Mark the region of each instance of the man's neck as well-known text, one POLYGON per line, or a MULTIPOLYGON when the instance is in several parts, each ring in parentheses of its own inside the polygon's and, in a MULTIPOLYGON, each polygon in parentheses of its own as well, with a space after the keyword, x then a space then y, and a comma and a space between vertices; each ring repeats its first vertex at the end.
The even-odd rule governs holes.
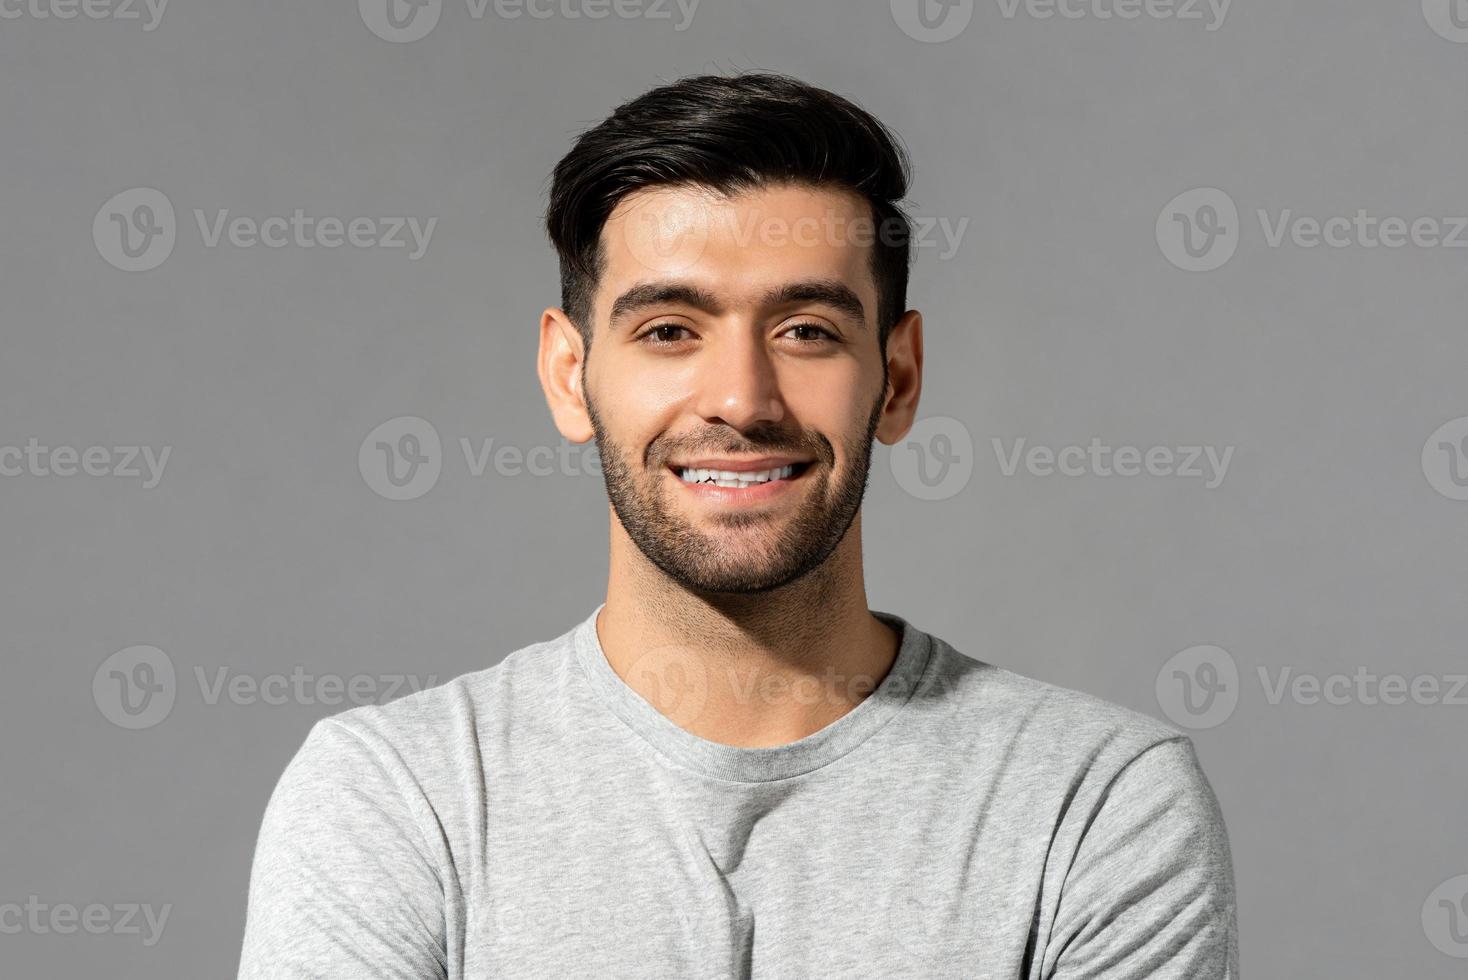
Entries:
POLYGON ((687 591, 650 563, 615 524, 607 601, 596 621, 597 637, 613 670, 638 694, 685 730, 711 741, 748 748, 785 745, 818 731, 856 707, 883 680, 895 660, 899 639, 895 631, 872 615, 867 607, 861 570, 859 525, 854 524, 839 547, 822 566, 779 589, 752 595, 705 595, 687 591))

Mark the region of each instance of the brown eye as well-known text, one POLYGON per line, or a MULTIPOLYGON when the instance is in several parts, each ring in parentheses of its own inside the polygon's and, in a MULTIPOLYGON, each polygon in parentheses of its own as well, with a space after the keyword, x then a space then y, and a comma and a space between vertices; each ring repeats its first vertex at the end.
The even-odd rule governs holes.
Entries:
POLYGON ((676 324, 659 324, 653 326, 639 336, 638 340, 653 343, 654 345, 675 343, 679 338, 675 336, 669 336, 670 332, 676 334, 677 331, 687 331, 684 326, 676 324))
POLYGON ((798 323, 789 327, 786 332, 801 331, 810 331, 806 336, 795 338, 807 343, 827 340, 835 340, 836 338, 832 333, 815 323, 798 323))

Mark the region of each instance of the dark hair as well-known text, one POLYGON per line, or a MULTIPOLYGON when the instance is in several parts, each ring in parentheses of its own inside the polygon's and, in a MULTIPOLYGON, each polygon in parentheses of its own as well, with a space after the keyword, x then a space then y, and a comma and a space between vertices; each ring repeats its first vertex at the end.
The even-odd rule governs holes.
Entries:
POLYGON ((546 225, 560 260, 562 306, 590 348, 592 299, 603 265, 600 234, 609 215, 623 197, 642 188, 696 184, 727 195, 778 184, 837 185, 866 199, 872 211, 873 276, 879 294, 879 343, 884 352, 890 331, 905 310, 912 225, 899 204, 909 189, 909 161, 899 141, 881 122, 849 100, 785 75, 760 72, 729 76, 699 75, 658 87, 619 107, 604 121, 581 135, 553 171, 546 225))

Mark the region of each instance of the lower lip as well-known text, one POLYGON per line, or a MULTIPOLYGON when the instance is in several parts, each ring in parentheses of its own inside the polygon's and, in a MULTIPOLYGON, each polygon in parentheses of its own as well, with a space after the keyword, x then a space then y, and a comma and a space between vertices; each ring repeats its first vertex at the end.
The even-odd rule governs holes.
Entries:
POLYGON ((803 470, 788 478, 770 481, 745 488, 725 487, 710 483, 691 483, 684 480, 672 469, 668 469, 669 476, 685 490, 699 499, 718 504, 739 505, 759 503, 774 499, 787 492, 810 472, 812 464, 807 464, 803 470))

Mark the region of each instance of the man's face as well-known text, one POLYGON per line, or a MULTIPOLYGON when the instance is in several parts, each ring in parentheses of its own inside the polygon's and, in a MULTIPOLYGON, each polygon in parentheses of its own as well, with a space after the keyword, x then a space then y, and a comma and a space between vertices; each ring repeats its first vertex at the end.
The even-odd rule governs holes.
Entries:
POLYGON ((841 191, 789 186, 756 190, 728 200, 702 188, 656 188, 626 197, 601 232, 605 262, 594 302, 592 352, 581 375, 611 503, 626 533, 653 563, 690 591, 748 594, 776 588, 822 565, 837 547, 859 511, 886 386, 885 363, 879 351, 869 209, 863 199, 841 191))

